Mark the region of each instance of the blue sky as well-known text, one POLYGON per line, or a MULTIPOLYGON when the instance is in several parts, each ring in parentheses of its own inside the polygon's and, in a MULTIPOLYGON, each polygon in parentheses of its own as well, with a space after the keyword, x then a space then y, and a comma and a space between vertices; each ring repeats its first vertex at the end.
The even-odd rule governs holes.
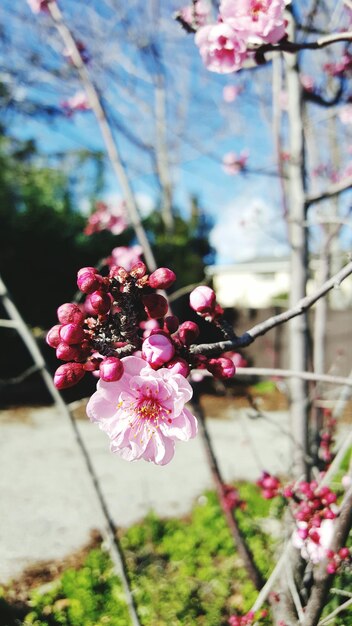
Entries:
MULTIPOLYGON (((153 113, 153 75, 159 67, 145 51, 153 43, 163 61, 166 88, 169 158, 174 161, 171 168, 174 191, 174 202, 184 215, 188 212, 190 195, 196 195, 205 211, 213 217, 215 224, 212 241, 216 246, 219 264, 257 256, 287 253, 284 243, 286 229, 283 223, 280 194, 271 139, 271 66, 226 77, 207 73, 201 62, 191 36, 186 35, 172 19, 173 11, 183 5, 173 0, 162 3, 159 27, 148 15, 148 3, 143 3, 142 15, 127 6, 111 28, 110 39, 106 37, 106 26, 111 24, 111 14, 107 22, 108 3, 91 1, 87 16, 81 14, 78 0, 67 0, 62 6, 72 25, 77 39, 84 40, 92 57, 89 69, 104 97, 106 105, 116 125, 123 125, 140 141, 149 143, 154 141, 153 113), (223 155, 230 151, 238 153, 248 150, 248 172, 234 176, 225 175, 221 163, 223 155), (241 85, 243 92, 233 104, 224 103, 222 95, 223 86, 231 84, 241 85)), ((4 79, 8 67, 10 82, 20 100, 33 99, 55 107, 80 89, 75 72, 62 57, 63 47, 45 16, 33 16, 24 1, 14 7, 9 0, 4 0, 0 14, 13 39, 13 46, 7 53, 1 72, 4 79), (52 70, 59 70, 64 77, 52 78, 52 70), (29 61, 34 52, 39 58, 38 64, 29 61), (13 79, 13 68, 18 69, 19 78, 13 79), (49 72, 42 72, 41 65, 47 65, 49 72)), ((22 138, 34 138, 45 154, 83 148, 102 150, 103 146, 96 122, 92 113, 77 113, 71 120, 59 115, 53 119, 13 117, 12 131, 22 138)), ((150 157, 115 128, 115 135, 135 192, 157 199, 157 190, 150 157)), ((84 206, 85 181, 89 190, 91 171, 87 166, 80 173, 81 182, 78 191, 78 206, 84 206)), ((120 190, 108 166, 105 195, 118 195, 120 190)))

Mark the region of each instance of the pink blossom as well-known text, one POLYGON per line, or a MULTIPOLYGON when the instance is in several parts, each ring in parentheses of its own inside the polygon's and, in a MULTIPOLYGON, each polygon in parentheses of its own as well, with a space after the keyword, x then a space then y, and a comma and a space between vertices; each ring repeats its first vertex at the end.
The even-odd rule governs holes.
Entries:
POLYGON ((242 67, 244 62, 248 56, 246 45, 243 39, 233 27, 227 23, 218 23, 200 28, 195 35, 195 42, 199 49, 203 61, 209 71, 225 74, 237 71, 242 67))
POLYGON ((125 202, 123 201, 114 206, 110 206, 103 202, 98 202, 96 206, 96 210, 89 216, 87 224, 84 230, 85 235, 90 235, 105 230, 109 230, 112 234, 117 235, 121 234, 127 228, 127 215, 125 202))
POLYGON ((33 13, 37 14, 41 12, 47 10, 47 8, 48 0, 27 0, 27 2, 33 13))
POLYGON ((311 538, 312 531, 306 532, 309 525, 305 522, 297 522, 297 529, 293 532, 292 539, 293 546, 301 550, 301 556, 305 559, 317 563, 324 559, 333 539, 335 528, 335 521, 330 519, 324 519, 321 523, 320 527, 314 529, 314 533, 311 538))
POLYGON ((109 264, 110 265, 122 266, 125 270, 129 271, 133 266, 141 260, 142 248, 139 244, 134 246, 128 247, 124 246, 116 247, 112 250, 111 256, 109 264))
POLYGON ((220 15, 224 22, 234 28, 243 39, 250 43, 276 43, 282 39, 285 35, 286 21, 284 17, 285 4, 285 0, 222 0, 220 4, 220 15))
POLYGON ((207 23, 209 15, 209 8, 204 0, 199 0, 194 4, 183 7, 180 11, 179 14, 182 20, 191 26, 193 26, 193 24, 198 27, 204 26, 207 23))
POLYGON ((233 152, 229 152, 224 155, 223 160, 223 170, 229 175, 236 175, 242 171, 243 171, 246 166, 248 159, 248 152, 242 152, 238 155, 233 152))
POLYGON ((197 434, 197 420, 184 405, 192 398, 192 388, 184 377, 165 368, 155 371, 141 358, 134 356, 122 358, 124 373, 119 381, 107 383, 101 380, 97 383, 97 390, 90 399, 87 406, 87 414, 91 420, 97 422, 102 430, 106 432, 110 439, 111 452, 117 453, 125 460, 131 461, 143 458, 158 465, 164 465, 170 462, 173 457, 176 440, 187 441, 197 434))
POLYGON ((241 93, 243 89, 241 86, 231 85, 226 85, 223 89, 223 100, 227 103, 231 103, 235 101, 240 93, 241 93))
POLYGON ((339 117, 341 122, 346 125, 352 124, 352 104, 349 104, 342 107, 339 112, 339 117))
POLYGON ((70 116, 73 112, 78 111, 86 111, 91 108, 86 94, 84 91, 79 91, 66 101, 62 101, 61 105, 67 115, 70 116))

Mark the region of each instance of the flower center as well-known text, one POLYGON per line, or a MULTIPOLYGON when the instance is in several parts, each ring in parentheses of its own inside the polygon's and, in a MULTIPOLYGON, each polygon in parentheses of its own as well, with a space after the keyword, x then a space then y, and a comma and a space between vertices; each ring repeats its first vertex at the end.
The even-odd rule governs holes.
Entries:
POLYGON ((253 20, 258 20, 259 16, 258 14, 264 10, 265 10, 265 3, 261 0, 254 0, 251 5, 251 12, 253 20))
POLYGON ((171 425, 172 421, 170 415, 171 411, 162 406, 156 398, 150 395, 144 395, 137 400, 125 401, 120 401, 118 407, 124 410, 127 414, 129 418, 129 425, 134 431, 134 436, 137 437, 141 432, 141 443, 143 440, 143 434, 147 434, 148 438, 151 439, 156 430, 159 429, 160 421, 164 421, 171 425))

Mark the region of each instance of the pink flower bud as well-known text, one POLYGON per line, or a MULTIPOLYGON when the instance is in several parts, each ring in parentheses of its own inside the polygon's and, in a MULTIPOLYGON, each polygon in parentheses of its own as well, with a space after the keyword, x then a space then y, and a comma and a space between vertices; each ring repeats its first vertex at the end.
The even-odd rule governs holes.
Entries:
POLYGON ((339 550, 339 554, 340 558, 344 560, 349 558, 350 556, 350 551, 348 547, 343 547, 339 550))
POLYGON ((144 340, 142 347, 142 354, 146 361, 154 368, 159 368, 172 359, 175 352, 174 346, 169 338, 162 334, 154 334, 144 340))
POLYGON ((156 319, 164 317, 168 310, 168 304, 165 298, 158 294, 150 294, 142 296, 142 301, 145 309, 149 317, 156 319))
POLYGON ((109 294, 99 290, 97 290, 90 294, 87 299, 89 299, 89 304, 94 312, 96 314, 100 315, 104 315, 108 313, 111 307, 111 298, 109 294))
POLYGON ((84 267, 77 271, 77 278, 80 278, 83 274, 90 273, 97 274, 98 272, 96 268, 89 266, 88 267, 84 267))
POLYGON ((183 345, 187 345, 188 346, 194 342, 199 335, 199 328, 197 324, 191 321, 186 321, 180 325, 178 331, 178 335, 183 345))
POLYGON ((110 267, 109 276, 110 278, 114 278, 123 285, 125 283, 128 277, 128 273, 126 269, 125 268, 121 266, 114 265, 110 267))
POLYGON ((58 390, 65 389, 71 387, 75 385, 84 377, 85 371, 81 363, 65 363, 58 368, 55 373, 54 378, 54 384, 58 390))
POLYGON ((179 320, 176 315, 171 315, 164 318, 164 330, 172 334, 176 332, 179 326, 179 320))
POLYGON ((60 332, 60 330, 62 326, 60 324, 53 326, 48 332, 46 338, 46 342, 49 346, 53 348, 57 348, 57 347, 61 341, 60 332))
POLYGON ((215 305, 216 296, 214 291, 210 287, 202 285, 193 290, 190 294, 190 298, 189 299, 191 308, 197 312, 202 313, 206 313, 212 311, 215 305))
POLYGON ((172 360, 167 364, 167 369, 171 370, 173 374, 179 374, 185 377, 189 375, 190 370, 189 366, 185 360, 181 358, 177 358, 172 360))
POLYGON ((100 364, 99 371, 100 369, 100 378, 106 382, 113 382, 117 381, 122 377, 124 370, 123 363, 119 358, 115 357, 106 357, 100 364))
POLYGON ((85 338, 85 334, 83 328, 77 324, 71 324, 71 323, 62 326, 60 330, 60 336, 62 341, 69 345, 73 344, 77 344, 81 342, 85 338))
POLYGON ((235 366, 231 360, 225 357, 220 357, 218 358, 210 359, 207 363, 207 369, 212 373, 214 377, 219 378, 230 378, 234 375, 236 370, 235 366))
POLYGON ((135 278, 140 278, 144 277, 147 271, 147 269, 146 265, 142 262, 137 262, 137 263, 133 265, 130 271, 130 275, 135 278))
POLYGON ((148 283, 152 288, 156 289, 160 288, 161 289, 166 289, 172 285, 176 279, 175 273, 171 270, 167 268, 162 267, 154 271, 149 277, 148 283))
POLYGON ((81 360, 82 355, 82 351, 80 346, 74 345, 69 345, 65 342, 61 342, 56 349, 56 357, 61 360, 66 361, 77 361, 81 360))
POLYGON ((98 274, 95 269, 93 272, 91 268, 84 268, 78 272, 77 280, 77 284, 80 291, 87 294, 93 293, 95 291, 100 287, 102 281, 102 277, 98 274), (82 271, 85 269, 88 271, 82 271))
POLYGON ((90 358, 83 366, 85 371, 93 372, 99 369, 101 361, 101 359, 95 358, 90 358))
POLYGON ((328 574, 334 574, 336 573, 338 568, 336 563, 335 565, 334 561, 327 564, 326 570, 328 574))
POLYGON ((57 310, 57 315, 59 320, 61 324, 67 324, 71 323, 76 324, 82 324, 84 320, 85 316, 81 309, 76 304, 72 303, 63 303, 57 310))

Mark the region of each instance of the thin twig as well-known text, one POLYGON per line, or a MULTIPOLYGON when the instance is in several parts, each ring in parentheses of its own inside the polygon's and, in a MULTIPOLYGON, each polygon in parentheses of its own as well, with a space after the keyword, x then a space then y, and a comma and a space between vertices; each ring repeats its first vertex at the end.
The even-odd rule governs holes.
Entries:
POLYGON ((67 50, 69 50, 72 62, 77 70, 84 89, 87 95, 89 103, 98 123, 112 167, 120 186, 129 214, 131 222, 143 251, 147 265, 151 271, 156 270, 156 264, 152 250, 140 218, 139 212, 131 186, 109 123, 98 91, 90 75, 77 46, 75 39, 65 21, 62 13, 55 0, 50 0, 48 4, 48 9, 57 30, 67 50))
POLYGON ((324 626, 329 623, 342 611, 347 609, 352 603, 352 598, 351 598, 338 607, 322 620, 318 623, 318 626, 324 626))
POLYGON ((316 374, 312 372, 302 372, 290 370, 286 370, 277 368, 268 368, 246 367, 238 367, 236 370, 236 375, 243 376, 261 376, 266 377, 289 378, 298 378, 309 381, 318 382, 335 385, 343 385, 348 387, 352 387, 352 378, 342 377, 324 374, 316 374))
POLYGON ((210 344, 193 344, 190 348, 190 352, 195 355, 201 354, 209 356, 221 355, 224 352, 246 347, 252 343, 256 338, 265 334, 270 330, 304 313, 332 289, 339 286, 348 276, 352 274, 352 262, 349 263, 322 285, 314 294, 302 298, 295 306, 280 314, 271 317, 261 323, 256 325, 247 331, 242 335, 231 340, 218 342, 210 344))
POLYGON ((349 190, 352 186, 352 176, 344 178, 340 181, 332 184, 324 191, 319 193, 308 195, 306 198, 306 207, 314 203, 336 196, 345 191, 349 190))
POLYGON ((352 31, 345 31, 343 32, 325 35, 312 42, 306 42, 298 43, 287 40, 283 40, 275 44, 268 43, 263 45, 253 46, 249 49, 261 54, 272 51, 281 51, 289 53, 295 53, 304 50, 314 50, 321 49, 332 44, 347 41, 352 41, 352 31))
POLYGON ((192 408, 199 421, 200 431, 203 441, 209 467, 214 481, 218 496, 224 515, 238 551, 250 579, 255 587, 258 591, 263 587, 264 581, 262 576, 255 563, 253 555, 239 527, 235 514, 224 505, 224 491, 225 484, 223 480, 213 447, 209 433, 206 425, 204 413, 198 399, 194 396, 192 402, 192 408))

